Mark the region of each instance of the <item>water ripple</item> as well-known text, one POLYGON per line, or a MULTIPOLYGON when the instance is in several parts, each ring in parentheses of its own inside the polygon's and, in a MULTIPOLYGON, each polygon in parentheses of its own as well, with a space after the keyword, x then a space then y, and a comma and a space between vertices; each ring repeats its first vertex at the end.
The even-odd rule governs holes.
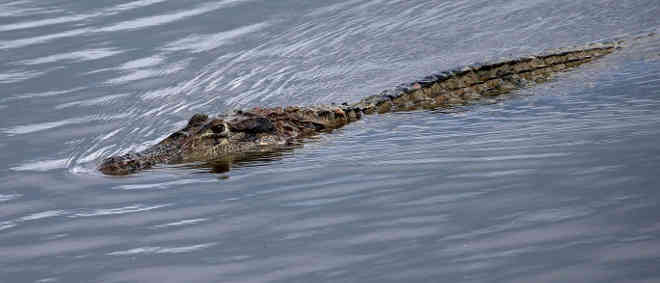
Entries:
POLYGON ((10 40, 0 41, 0 49, 10 49, 23 48, 32 45, 38 44, 42 44, 59 39, 72 37, 76 37, 89 34, 95 31, 89 28, 80 28, 67 31, 52 34, 44 35, 33 37, 10 40))
MULTIPOLYGON (((0 25, 0 32, 34 28, 53 25, 66 23, 79 22, 100 17, 101 16, 109 16, 121 12, 149 6, 170 0, 139 0, 104 9, 98 12, 76 15, 70 15, 38 20, 34 20, 23 22, 4 25, 0 25)), ((19 10, 14 11, 10 16, 26 16, 39 11, 43 13, 56 13, 61 11, 52 7, 40 9, 36 8, 19 10)), ((7 12, 11 6, 17 6, 17 4, 24 1, 17 1, 14 3, 10 3, 4 6, 2 10, 7 12)))
POLYGON ((150 69, 146 68, 126 70, 130 73, 128 74, 108 80, 104 83, 112 85, 124 84, 135 81, 140 80, 151 78, 160 77, 170 75, 180 72, 184 70, 189 66, 190 60, 184 60, 182 61, 173 63, 168 65, 150 69))
POLYGON ((66 212, 62 210, 51 210, 47 211, 36 213, 31 214, 20 218, 19 220, 22 221, 26 221, 37 220, 47 218, 54 217, 66 214, 66 212))
POLYGON ((144 58, 138 59, 137 59, 124 63, 116 69, 129 71, 131 70, 151 67, 155 67, 159 65, 165 61, 164 57, 160 55, 155 55, 157 56, 152 56, 144 58))
POLYGON ((99 48, 97 49, 91 49, 71 52, 58 54, 32 59, 21 61, 17 64, 32 65, 45 64, 49 63, 53 63, 64 60, 70 60, 76 62, 81 62, 101 59, 123 53, 125 51, 108 48, 99 48))
POLYGON ((159 228, 174 227, 187 225, 191 225, 195 224, 209 220, 208 218, 198 218, 194 219, 186 219, 179 221, 168 223, 157 225, 153 227, 155 228, 159 228))
POLYGON ((97 120, 107 120, 118 119, 128 117, 128 114, 122 114, 118 115, 102 117, 97 115, 93 115, 84 117, 65 119, 60 121, 39 123, 19 126, 11 127, 13 128, 0 129, 0 133, 3 133, 11 136, 14 135, 19 135, 32 133, 69 125, 87 123, 97 120))
POLYGON ((77 106, 97 106, 109 103, 131 95, 132 94, 126 93, 125 94, 121 94, 109 95, 98 98, 70 102, 62 104, 56 105, 54 108, 58 110, 61 109, 77 106))
POLYGON ((144 254, 172 254, 193 252, 199 250, 201 250, 217 245, 217 243, 207 243, 201 244, 188 246, 174 247, 144 247, 127 250, 111 252, 106 255, 117 256, 135 255, 144 254))
POLYGON ((188 18, 201 15, 216 10, 232 6, 244 2, 251 0, 226 0, 224 1, 202 5, 196 8, 163 15, 146 17, 117 23, 110 26, 99 28, 97 32, 115 32, 119 31, 136 30, 156 26, 167 24, 188 18))
POLYGON ((118 208, 100 209, 95 209, 88 212, 84 212, 76 213, 69 216, 71 217, 90 217, 112 215, 118 215, 131 213, 148 211, 162 208, 167 207, 173 204, 163 204, 150 206, 139 204, 138 205, 134 205, 123 207, 118 208))
POLYGON ((118 12, 134 10, 136 9, 145 7, 165 2, 169 1, 171 0, 135 0, 137 1, 133 1, 115 6, 104 11, 103 14, 113 14, 118 12))
POLYGON ((118 186, 113 189, 128 190, 134 190, 155 189, 168 189, 172 187, 175 187, 188 184, 215 182, 213 181, 208 181, 193 179, 183 179, 185 180, 180 180, 162 183, 143 184, 125 185, 118 186))
POLYGON ((47 14, 51 14, 61 12, 63 10, 52 7, 44 8, 46 7, 35 7, 34 2, 32 1, 23 0, 21 1, 12 1, 5 3, 0 3, 0 17, 21 17, 34 15, 47 14))
POLYGON ((74 15, 68 16, 58 17, 40 20, 9 24, 5 25, 0 25, 0 32, 14 31, 14 30, 34 28, 43 26, 59 24, 64 23, 81 21, 97 15, 74 15))
POLYGON ((91 237, 89 238, 82 238, 48 241, 41 243, 35 243, 23 246, 13 246, 9 247, 5 246, 0 246, 0 252, 7 257, 0 258, 0 262, 6 262, 10 259, 15 260, 24 260, 46 256, 51 256, 75 253, 112 245, 121 242, 119 239, 110 237, 91 237))
POLYGON ((232 30, 220 32, 215 34, 195 35, 190 35, 186 37, 167 44, 163 48, 164 51, 188 51, 192 53, 206 52, 217 48, 223 45, 231 43, 230 41, 235 38, 242 37, 249 33, 253 33, 261 30, 271 25, 270 23, 263 22, 265 23, 259 23, 237 28, 232 30))
POLYGON ((71 161, 70 159, 59 159, 55 160, 43 160, 25 163, 21 165, 10 168, 15 171, 46 171, 63 168, 66 168, 71 161))
POLYGON ((5 73, 0 73, 0 84, 9 84, 16 83, 32 79, 41 76, 47 72, 44 71, 15 71, 11 72, 5 73))
POLYGON ((22 197, 24 195, 18 194, 0 194, 0 202, 4 202, 9 201, 22 197))

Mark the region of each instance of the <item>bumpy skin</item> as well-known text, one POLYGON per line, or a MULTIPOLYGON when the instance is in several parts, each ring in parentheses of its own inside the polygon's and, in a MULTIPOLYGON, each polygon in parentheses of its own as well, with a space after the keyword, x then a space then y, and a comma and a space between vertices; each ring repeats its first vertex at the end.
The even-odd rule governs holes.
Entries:
POLYGON ((174 133, 159 143, 140 153, 132 153, 110 157, 102 161, 98 168, 102 173, 110 175, 126 175, 150 168, 158 164, 171 164, 215 160, 231 154, 250 152, 269 151, 299 143, 303 138, 334 130, 359 119, 365 114, 424 109, 434 109, 456 105, 462 105, 486 97, 498 95, 549 80, 553 74, 575 67, 611 53, 617 48, 617 43, 606 43, 577 48, 546 52, 540 55, 484 64, 478 64, 426 77, 419 81, 403 85, 363 99, 357 103, 325 106, 273 108, 257 108, 235 112, 229 115, 212 118, 202 114, 196 114, 191 118, 186 127, 174 133))

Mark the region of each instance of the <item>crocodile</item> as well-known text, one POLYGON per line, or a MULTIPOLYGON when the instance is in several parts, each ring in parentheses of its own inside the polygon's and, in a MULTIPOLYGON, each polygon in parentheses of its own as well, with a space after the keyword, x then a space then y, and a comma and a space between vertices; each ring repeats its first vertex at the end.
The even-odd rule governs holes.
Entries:
POLYGON ((294 106, 265 108, 257 107, 245 110, 236 110, 231 113, 212 117, 205 114, 194 114, 184 128, 175 132, 156 144, 141 152, 133 152, 106 158, 98 166, 99 171, 108 175, 128 175, 163 164, 179 164, 211 161, 226 158, 234 154, 272 151, 300 144, 307 138, 335 130, 360 119, 365 115, 426 109, 430 110, 467 104, 493 97, 550 80, 555 75, 609 54, 620 48, 620 42, 594 43, 586 46, 547 51, 540 54, 486 63, 475 64, 428 76, 414 82, 400 85, 351 104, 347 103, 315 106, 294 106))

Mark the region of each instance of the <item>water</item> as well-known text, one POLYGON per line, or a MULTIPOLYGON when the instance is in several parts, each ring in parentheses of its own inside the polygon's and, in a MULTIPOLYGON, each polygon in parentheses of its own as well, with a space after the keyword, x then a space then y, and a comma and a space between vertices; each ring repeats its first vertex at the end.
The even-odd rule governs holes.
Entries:
POLYGON ((623 1, 505 0, 425 1, 287 1, 211 0, 0 1, 0 273, 0 282, 578 282, 660 282, 660 185, 660 38, 633 40, 623 50, 537 87, 516 92, 496 104, 475 105, 446 111, 375 115, 307 143, 304 147, 242 163, 208 168, 163 168, 123 178, 104 177, 93 169, 101 157, 147 147, 182 126, 195 112, 218 113, 246 107, 355 101, 392 86, 460 65, 502 57, 530 54, 546 49, 659 31, 660 4, 654 0, 623 1))

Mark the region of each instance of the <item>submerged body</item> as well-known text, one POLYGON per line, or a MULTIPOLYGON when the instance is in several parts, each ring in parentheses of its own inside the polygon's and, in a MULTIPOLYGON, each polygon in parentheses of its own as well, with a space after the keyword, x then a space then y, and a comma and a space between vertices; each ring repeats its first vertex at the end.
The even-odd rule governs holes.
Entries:
POLYGON ((422 80, 398 87, 363 99, 357 103, 325 106, 301 107, 254 108, 212 118, 203 114, 196 114, 191 118, 186 127, 174 133, 162 141, 140 153, 131 153, 107 158, 97 167, 102 173, 110 175, 127 175, 161 164, 172 164, 215 160, 231 154, 272 150, 297 144, 301 139, 342 127, 351 122, 359 120, 363 115, 422 109, 434 109, 455 105, 460 105, 486 97, 495 96, 548 80, 554 74, 575 67, 611 53, 617 48, 617 43, 608 43, 567 50, 562 50, 545 54, 486 64, 473 65, 456 70, 426 77, 422 80))

